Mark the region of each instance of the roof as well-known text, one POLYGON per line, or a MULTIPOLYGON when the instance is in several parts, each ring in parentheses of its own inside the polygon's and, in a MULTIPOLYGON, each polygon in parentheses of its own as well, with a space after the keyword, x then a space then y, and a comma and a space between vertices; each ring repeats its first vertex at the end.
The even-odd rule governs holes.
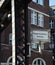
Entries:
POLYGON ((55 9, 55 5, 49 7, 53 8, 51 9, 55 9))

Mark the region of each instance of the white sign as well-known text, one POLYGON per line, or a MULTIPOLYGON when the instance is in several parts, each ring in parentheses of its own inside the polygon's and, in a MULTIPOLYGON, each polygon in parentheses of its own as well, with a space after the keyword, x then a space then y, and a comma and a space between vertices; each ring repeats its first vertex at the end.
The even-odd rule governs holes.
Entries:
POLYGON ((32 34, 33 41, 36 41, 34 42, 39 41, 50 41, 50 33, 51 32, 47 31, 35 30, 37 31, 33 31, 32 34))
POLYGON ((0 0, 0 7, 1 7, 5 0, 0 0))

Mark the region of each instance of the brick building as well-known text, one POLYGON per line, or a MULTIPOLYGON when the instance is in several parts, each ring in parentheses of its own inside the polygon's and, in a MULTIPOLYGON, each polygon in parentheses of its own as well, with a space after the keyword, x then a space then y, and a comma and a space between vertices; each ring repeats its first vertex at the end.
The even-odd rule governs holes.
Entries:
POLYGON ((50 18, 52 19, 50 19, 52 22, 51 33, 52 38, 53 36, 53 43, 54 43, 53 47, 54 45, 53 50, 53 65, 55 64, 55 5, 53 6, 51 6, 52 11, 51 9, 52 14, 50 18))
POLYGON ((29 26, 30 24, 30 28, 29 28, 31 33, 29 34, 32 36, 33 36, 31 40, 32 40, 34 41, 30 41, 31 43, 31 49, 32 47, 31 51, 30 60, 31 60, 30 64, 33 65, 37 65, 35 64, 39 65, 37 64, 42 65, 50 65, 48 64, 52 65, 53 64, 52 59, 52 53, 50 48, 50 44, 51 43, 47 42, 43 44, 41 44, 42 52, 43 53, 39 53, 38 50, 38 43, 40 42, 35 41, 38 39, 34 40, 35 37, 34 34, 37 34, 35 32, 39 30, 39 31, 46 30, 50 31, 50 26, 49 28, 50 24, 50 17, 49 13, 50 9, 49 4, 49 0, 43 0, 45 1, 41 0, 42 1, 38 0, 33 0, 29 5, 29 12, 32 13, 28 15, 32 16, 28 18, 30 18, 29 22, 30 22, 29 26), (37 19, 34 18, 35 16, 36 18, 37 19), (48 59, 48 60, 47 61, 47 59, 48 59), (43 60, 44 60, 44 61, 43 62, 43 60), (51 62, 50 63, 50 61, 51 61, 51 62))
MULTIPOLYGON (((28 55, 29 59, 29 64, 32 65, 53 65, 53 54, 54 44, 52 44, 52 38, 51 29, 52 31, 51 26, 53 26, 55 22, 54 21, 55 21, 55 17, 53 15, 52 17, 52 12, 51 14, 52 10, 49 6, 49 0, 33 0, 29 3, 28 8, 28 42, 30 43, 29 46, 29 57, 28 55), (38 39, 35 38, 34 34, 35 35, 36 34, 37 35, 36 31, 47 31, 51 34, 49 36, 51 39, 50 43, 48 40, 48 42, 44 42, 43 45, 41 42, 41 53, 38 52, 39 44, 39 40, 38 42, 36 41, 38 39), (35 39, 36 39, 36 40, 33 40, 35 39), (53 21, 53 24, 52 22, 53 21)), ((7 7, 10 7, 10 3, 9 2, 5 2, 7 3, 4 9, 9 10, 7 11, 3 11, 3 14, 2 11, 0 11, 0 14, 4 16, 0 16, 1 20, 2 18, 2 23, 3 25, 3 20, 7 25, 7 22, 10 24, 2 31, 1 36, 1 62, 3 63, 7 63, 11 62, 12 50, 12 33, 11 35, 12 31, 12 27, 11 18, 7 15, 10 14, 11 14, 11 10, 9 9, 12 9, 7 7), (8 16, 8 20, 7 19, 8 16)), ((2 10, 2 7, 4 7, 5 4, 4 3, 1 8, 2 10)), ((22 59, 22 58, 18 56, 18 57, 22 59)))

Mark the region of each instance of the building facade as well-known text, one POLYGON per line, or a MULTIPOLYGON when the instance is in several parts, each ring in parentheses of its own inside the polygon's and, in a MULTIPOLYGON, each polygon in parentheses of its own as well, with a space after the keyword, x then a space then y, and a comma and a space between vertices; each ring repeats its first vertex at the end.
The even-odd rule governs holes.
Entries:
MULTIPOLYGON (((29 53, 28 57, 29 63, 31 65, 53 65, 53 50, 55 46, 54 45, 53 40, 52 42, 53 37, 52 39, 52 32, 51 34, 52 29, 50 28, 54 27, 54 22, 55 24, 54 20, 55 22, 55 17, 51 15, 50 14, 51 7, 50 9, 49 4, 49 0, 33 0, 29 3, 28 8, 28 35, 29 49, 29 53), (45 41, 45 39, 41 40, 36 40, 38 39, 34 36, 38 35, 37 33, 38 31, 41 35, 41 32, 46 32, 47 33, 49 37, 47 38, 49 38, 48 41, 45 41), (40 48, 42 49, 39 49, 39 43, 41 43, 40 48)), ((8 21, 6 23, 9 21, 10 22, 8 26, 5 28, 1 34, 1 59, 2 57, 1 62, 4 63, 11 63, 12 53, 12 23, 10 21, 12 20, 10 19, 5 21, 8 21)), ((22 57, 21 59, 22 55, 21 57, 19 55, 18 58, 20 58, 22 61, 22 57)), ((6 13, 3 18, 2 16, 2 20, 4 18, 5 20, 5 17, 6 13)), ((11 10, 9 8, 7 9, 11 10)), ((10 6, 6 6, 8 7, 10 6)))
POLYGON ((51 32, 51 34, 53 38, 54 47, 53 52, 53 64, 55 64, 55 49, 54 51, 55 47, 55 5, 53 6, 51 6, 52 11, 51 9, 52 13, 50 21, 51 19, 52 21, 51 32))
MULTIPOLYGON (((49 4, 49 0, 43 0, 45 1, 41 0, 42 1, 38 0, 32 0, 32 1, 29 5, 29 13, 30 11, 29 15, 32 17, 28 17, 31 19, 29 20, 30 24, 29 23, 30 27, 29 30, 30 28, 31 41, 30 40, 31 44, 31 51, 29 60, 31 60, 30 65, 50 65, 48 64, 52 65, 53 64, 52 59, 52 53, 50 49, 51 47, 50 46, 50 42, 44 42, 43 45, 41 41, 41 49, 42 49, 41 53, 38 52, 39 44, 39 42, 37 42, 37 38, 34 36, 39 34, 36 33, 39 31, 41 33, 40 31, 44 31, 48 30, 50 33, 50 17, 49 13, 50 9, 49 4), (36 39, 36 40, 35 41, 35 39, 36 39), (48 60, 47 61, 47 59, 48 59, 48 60), (51 61, 51 62, 50 63, 50 61, 51 61)), ((50 37, 51 37, 51 36, 50 35, 50 37)), ((39 41, 40 41, 40 40, 39 39, 39 41)), ((42 41, 43 41, 43 40, 42 39, 42 41)))

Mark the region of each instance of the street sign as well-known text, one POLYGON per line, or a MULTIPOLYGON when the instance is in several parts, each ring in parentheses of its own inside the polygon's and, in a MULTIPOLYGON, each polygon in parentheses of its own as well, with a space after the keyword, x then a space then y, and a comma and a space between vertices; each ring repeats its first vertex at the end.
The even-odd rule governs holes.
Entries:
MULTIPOLYGON (((40 45, 38 47, 40 54, 41 52, 41 44, 43 44, 47 42, 50 42, 50 30, 33 30, 31 33, 31 43, 35 43, 36 46, 36 44, 40 45)), ((37 52, 37 51, 32 48, 32 51, 37 52)), ((33 47, 35 48, 37 46, 33 47)))
POLYGON ((0 0, 0 7, 1 7, 5 0, 0 0))
POLYGON ((32 38, 34 42, 40 42, 38 41, 46 42, 50 42, 50 31, 48 30, 33 30, 32 33, 32 38))

